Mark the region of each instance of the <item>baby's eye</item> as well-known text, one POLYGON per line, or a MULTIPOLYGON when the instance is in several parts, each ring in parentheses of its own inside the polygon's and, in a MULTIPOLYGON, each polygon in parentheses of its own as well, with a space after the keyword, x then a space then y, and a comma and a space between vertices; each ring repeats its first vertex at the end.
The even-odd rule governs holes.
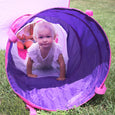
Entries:
POLYGON ((42 39, 44 37, 42 36, 38 37, 38 38, 42 39))
POLYGON ((50 38, 52 36, 47 36, 45 37, 50 38))

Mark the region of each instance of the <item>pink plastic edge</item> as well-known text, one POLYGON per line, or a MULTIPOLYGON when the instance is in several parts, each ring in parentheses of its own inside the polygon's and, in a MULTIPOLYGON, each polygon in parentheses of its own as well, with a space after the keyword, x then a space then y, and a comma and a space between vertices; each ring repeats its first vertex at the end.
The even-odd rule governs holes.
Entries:
POLYGON ((37 113, 35 109, 28 105, 25 105, 28 107, 26 108, 30 110, 30 115, 37 115, 37 113))
POLYGON ((84 12, 89 16, 93 16, 93 11, 92 10, 88 10, 88 9, 84 12))
MULTIPOLYGON (((41 107, 37 106, 24 98, 19 94, 16 92, 14 90, 11 85, 9 81, 9 78, 8 81, 12 89, 24 102, 30 106, 34 108, 35 108, 48 111, 55 111, 57 110, 53 110, 45 109, 41 107)), ((93 18, 93 21, 94 19, 96 23, 100 26, 107 38, 110 50, 110 54, 109 67, 107 74, 105 78, 99 88, 100 88, 104 85, 105 81, 106 80, 110 70, 111 62, 111 49, 109 41, 107 36, 104 30, 98 22, 93 18)), ((10 45, 9 41, 8 41, 6 49, 5 62, 5 68, 7 69, 7 62, 8 52, 10 45)), ((86 103, 94 97, 96 93, 93 95, 93 96, 83 103, 78 106, 75 107, 78 107, 86 103)), ((69 9, 74 9, 79 11, 83 13, 84 13, 84 12, 78 9, 72 8, 69 9)), ((7 72, 6 70, 6 75, 7 73, 7 72)), ((8 79, 8 74, 7 77, 8 79)), ((68 110, 70 109, 65 109, 68 110)), ((92 18, 92 17, 91 16, 91 18, 92 18)), ((73 108, 74 108, 74 107, 73 106, 73 108)), ((72 109, 72 108, 71 107, 71 109, 72 109)))
POLYGON ((102 95, 105 94, 107 88, 105 87, 105 83, 102 88, 97 88, 96 86, 95 91, 95 93, 98 94, 102 95))
POLYGON ((11 29, 9 29, 8 34, 10 36, 11 36, 10 40, 15 43, 17 41, 17 37, 16 36, 11 29))

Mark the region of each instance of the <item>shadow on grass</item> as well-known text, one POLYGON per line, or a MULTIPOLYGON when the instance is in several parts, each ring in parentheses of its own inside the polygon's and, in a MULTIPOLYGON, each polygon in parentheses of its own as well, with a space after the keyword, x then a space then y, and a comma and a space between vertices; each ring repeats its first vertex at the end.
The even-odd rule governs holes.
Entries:
POLYGON ((93 98, 86 103, 82 105, 81 106, 81 107, 92 106, 96 106, 101 104, 105 104, 102 102, 106 102, 105 101, 104 95, 95 95, 93 98))

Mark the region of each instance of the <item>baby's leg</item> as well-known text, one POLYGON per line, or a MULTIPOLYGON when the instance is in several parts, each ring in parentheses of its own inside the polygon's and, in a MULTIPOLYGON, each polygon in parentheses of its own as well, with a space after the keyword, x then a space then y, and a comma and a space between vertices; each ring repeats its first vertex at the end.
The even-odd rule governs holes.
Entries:
POLYGON ((17 41, 17 47, 20 49, 24 49, 24 46, 22 42, 21 41, 17 41))
POLYGON ((29 40, 24 43, 24 44, 26 48, 29 48, 33 43, 33 41, 29 40))

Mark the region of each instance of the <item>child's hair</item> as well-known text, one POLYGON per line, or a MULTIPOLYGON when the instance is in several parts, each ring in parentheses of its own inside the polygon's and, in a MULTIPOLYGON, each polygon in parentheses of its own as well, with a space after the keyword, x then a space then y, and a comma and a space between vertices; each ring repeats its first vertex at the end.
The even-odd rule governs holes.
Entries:
POLYGON ((44 21, 39 21, 41 22, 36 23, 33 30, 33 37, 35 41, 37 41, 38 35, 38 33, 41 28, 41 27, 48 28, 52 33, 52 37, 56 38, 55 37, 56 33, 55 34, 55 30, 52 24, 48 22, 44 21))

